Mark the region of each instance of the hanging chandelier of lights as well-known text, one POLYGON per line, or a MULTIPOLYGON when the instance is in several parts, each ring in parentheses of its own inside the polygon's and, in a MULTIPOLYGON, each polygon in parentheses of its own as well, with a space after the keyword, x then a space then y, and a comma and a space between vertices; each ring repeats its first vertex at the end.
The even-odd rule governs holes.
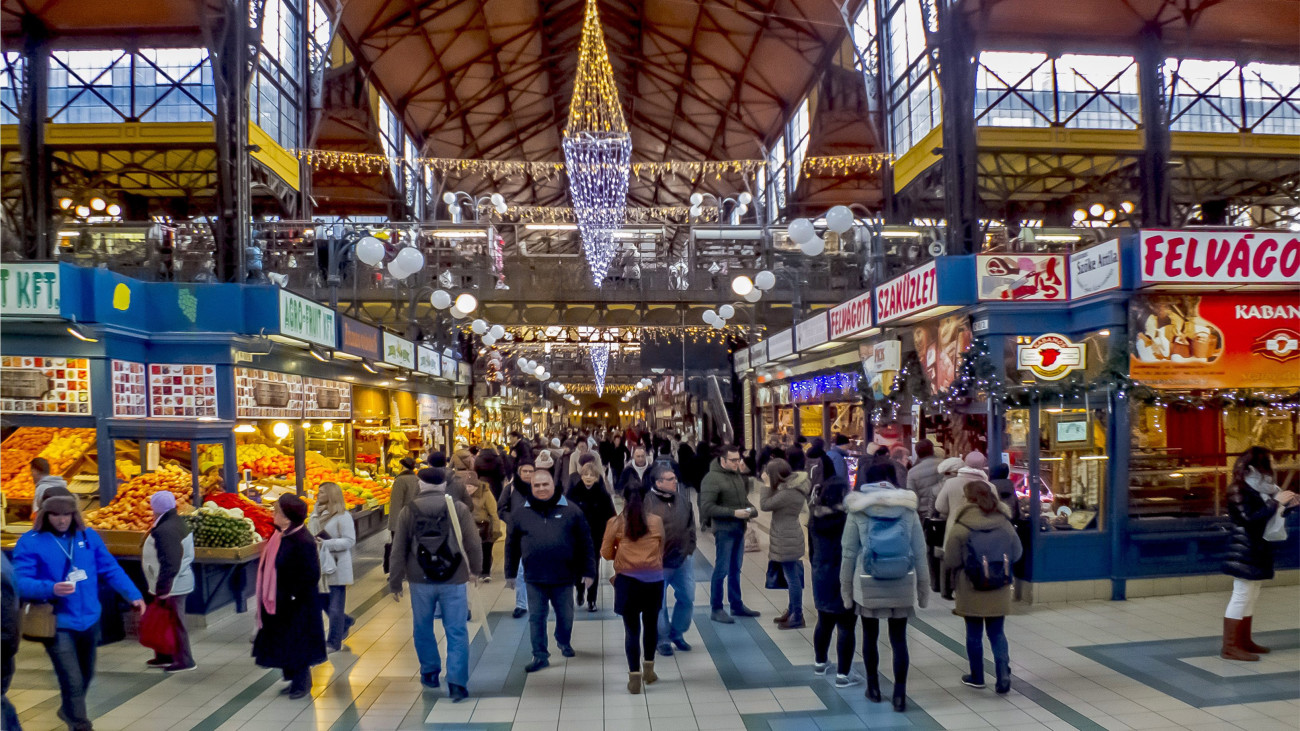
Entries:
POLYGON ((598 396, 603 396, 610 352, 610 346, 602 344, 591 346, 589 353, 595 378, 596 392, 598 396))
POLYGON ((626 210, 631 158, 631 140, 620 102, 595 0, 587 0, 575 85, 562 144, 575 216, 594 285, 601 288, 616 251, 613 234, 624 224, 626 210))

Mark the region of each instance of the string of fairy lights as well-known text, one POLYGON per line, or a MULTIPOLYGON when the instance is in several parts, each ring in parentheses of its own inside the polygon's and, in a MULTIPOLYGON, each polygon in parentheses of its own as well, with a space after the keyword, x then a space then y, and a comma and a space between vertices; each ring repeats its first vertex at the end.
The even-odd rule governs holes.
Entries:
MULTIPOLYGON (((551 224, 573 228, 577 223, 577 212, 573 207, 561 206, 521 206, 507 205, 503 213, 490 205, 479 206, 480 213, 496 216, 501 221, 538 224, 551 224)), ((719 221, 719 208, 712 207, 672 206, 637 207, 628 206, 624 210, 624 222, 633 224, 669 221, 678 222, 712 223, 719 221)))

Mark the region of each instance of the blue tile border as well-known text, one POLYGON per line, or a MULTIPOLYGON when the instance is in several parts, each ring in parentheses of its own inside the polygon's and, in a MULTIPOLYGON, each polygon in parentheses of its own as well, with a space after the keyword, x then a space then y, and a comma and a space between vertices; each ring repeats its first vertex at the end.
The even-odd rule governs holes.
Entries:
MULTIPOLYGON (((1113 644, 1070 648, 1075 652, 1197 708, 1246 703, 1300 699, 1300 668, 1295 671, 1224 677, 1182 662, 1182 658, 1218 656, 1222 641, 1220 637, 1202 637, 1187 639, 1113 644)), ((1276 650, 1300 648, 1300 629, 1258 633, 1256 639, 1276 650)))

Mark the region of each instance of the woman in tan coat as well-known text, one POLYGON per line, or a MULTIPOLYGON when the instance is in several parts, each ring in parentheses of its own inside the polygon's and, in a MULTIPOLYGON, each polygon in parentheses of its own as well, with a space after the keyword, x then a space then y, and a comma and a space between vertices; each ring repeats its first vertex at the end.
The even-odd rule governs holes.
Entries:
POLYGON ((623 513, 609 520, 601 547, 601 557, 614 562, 615 612, 623 617, 625 629, 625 649, 629 666, 628 691, 639 695, 643 682, 649 685, 658 679, 654 671, 654 655, 658 640, 658 616, 662 605, 664 590, 663 552, 665 535, 662 518, 643 508, 644 491, 632 490, 628 494, 623 513))

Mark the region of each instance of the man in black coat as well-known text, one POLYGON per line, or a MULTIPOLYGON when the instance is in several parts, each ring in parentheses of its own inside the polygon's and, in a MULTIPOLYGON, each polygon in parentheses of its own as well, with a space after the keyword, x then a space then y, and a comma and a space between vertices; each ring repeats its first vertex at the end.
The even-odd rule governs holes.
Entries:
POLYGON ((516 430, 511 432, 510 436, 514 440, 514 444, 511 450, 511 454, 517 464, 524 462, 532 462, 535 456, 533 452, 532 445, 524 438, 520 432, 516 430))
POLYGON ((575 657, 571 642, 574 608, 572 587, 580 581, 588 587, 594 584, 597 576, 594 547, 586 521, 581 511, 558 493, 551 473, 538 469, 533 474, 532 495, 519 510, 511 512, 512 525, 506 547, 506 568, 507 586, 515 588, 519 565, 522 560, 526 582, 533 660, 524 670, 532 673, 549 665, 546 628, 549 607, 553 606, 556 613, 555 639, 564 657, 575 657))

